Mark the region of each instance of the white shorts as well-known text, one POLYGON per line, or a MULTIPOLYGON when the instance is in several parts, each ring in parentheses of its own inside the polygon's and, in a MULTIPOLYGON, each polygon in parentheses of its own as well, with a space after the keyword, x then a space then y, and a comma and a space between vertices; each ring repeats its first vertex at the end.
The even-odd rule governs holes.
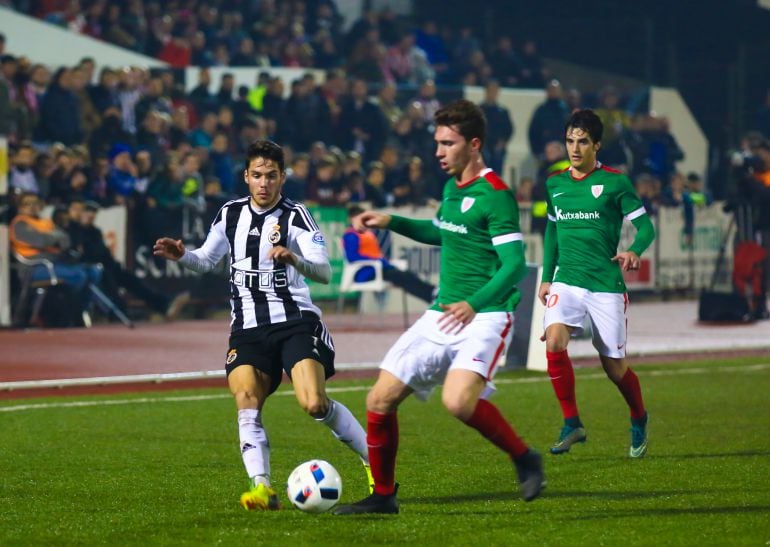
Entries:
POLYGON ((444 313, 428 309, 414 325, 407 330, 388 351, 380 368, 389 372, 411 388, 419 399, 426 400, 434 387, 443 383, 448 371, 454 369, 471 370, 487 380, 487 388, 481 397, 486 398, 494 389, 492 382, 499 360, 504 353, 513 336, 513 314, 508 312, 491 312, 479 313, 459 334, 447 334, 439 330, 438 321, 444 313))
POLYGON ((574 328, 572 335, 577 336, 582 333, 584 321, 587 315, 591 323, 593 345, 601 355, 614 358, 623 358, 626 354, 628 293, 592 292, 588 290, 558 282, 551 285, 544 316, 544 329, 553 324, 563 324, 574 328))

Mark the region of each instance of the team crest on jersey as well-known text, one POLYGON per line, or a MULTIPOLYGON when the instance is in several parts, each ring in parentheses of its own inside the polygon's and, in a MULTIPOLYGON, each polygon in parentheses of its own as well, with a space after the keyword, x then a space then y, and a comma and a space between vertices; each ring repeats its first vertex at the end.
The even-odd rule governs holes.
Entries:
POLYGON ((461 212, 464 213, 468 211, 473 205, 475 203, 475 199, 473 198, 468 197, 464 197, 461 203, 461 212))
POLYGON ((272 229, 273 231, 269 234, 268 239, 268 241, 272 244, 277 244, 280 240, 281 236, 280 231, 280 226, 277 224, 275 224, 272 229))
POLYGON ((233 363, 237 357, 237 350, 235 349, 230 349, 228 352, 226 360, 226 364, 228 364, 228 365, 233 363))
POLYGON ((597 198, 602 194, 604 187, 604 185, 592 185, 591 189, 592 195, 596 198, 597 198))

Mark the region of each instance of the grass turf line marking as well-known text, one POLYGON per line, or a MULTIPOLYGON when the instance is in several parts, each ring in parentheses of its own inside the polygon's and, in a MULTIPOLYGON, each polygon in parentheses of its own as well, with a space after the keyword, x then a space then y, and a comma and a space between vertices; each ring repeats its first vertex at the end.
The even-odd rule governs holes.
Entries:
MULTIPOLYGON (((189 402, 206 400, 229 399, 233 396, 229 394, 218 394, 214 395, 184 396, 175 396, 151 398, 119 399, 28 404, 0 407, 0 412, 11 412, 59 408, 71 408, 155 403, 176 402, 189 402)), ((728 367, 699 367, 669 370, 645 371, 636 369, 636 373, 641 376, 668 376, 736 371, 745 372, 755 372, 770 369, 770 363, 728 367)), ((536 383, 550 381, 547 376, 513 379, 500 379, 493 383, 504 385, 515 384, 536 383)), ((325 390, 329 393, 368 391, 371 386, 361 386, 339 387, 330 386, 325 390)), ((592 373, 578 376, 582 379, 602 379, 607 377, 604 373, 592 373)), ((274 394, 278 396, 288 396, 294 394, 293 390, 285 389, 274 394)))

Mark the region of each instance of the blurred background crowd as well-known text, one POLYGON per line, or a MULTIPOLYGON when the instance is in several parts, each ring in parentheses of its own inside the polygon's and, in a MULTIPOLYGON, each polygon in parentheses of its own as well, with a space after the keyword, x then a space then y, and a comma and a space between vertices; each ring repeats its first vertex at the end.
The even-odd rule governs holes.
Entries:
MULTIPOLYGON (((17 213, 16 197, 28 192, 63 212, 73 200, 103 206, 125 205, 129 212, 129 236, 135 244, 147 244, 162 234, 178 237, 190 232, 195 217, 209 220, 224 201, 243 194, 242 176, 245 147, 255 139, 272 138, 287 150, 288 179, 284 194, 309 204, 343 206, 363 201, 376 207, 431 204, 440 199, 444 178, 434 160, 432 116, 443 103, 462 95, 462 86, 482 86, 490 133, 485 151, 487 162, 504 176, 505 148, 515 132, 526 132, 538 174, 508 181, 521 203, 531 205, 533 231, 545 226, 544 183, 549 173, 567 166, 563 137, 564 122, 576 108, 595 108, 606 126, 599 160, 628 173, 652 215, 661 207, 681 207, 692 234, 692 209, 728 195, 727 184, 676 168, 684 153, 669 130, 668 120, 649 111, 643 97, 621 91, 609 81, 597 90, 563 89, 558 74, 546 69, 536 40, 511 34, 481 33, 471 20, 457 28, 437 17, 405 17, 388 8, 364 10, 362 17, 346 27, 333 0, 173 1, 44 0, 9 2, 15 9, 76 32, 165 61, 170 68, 149 69, 136 66, 101 66, 90 56, 70 65, 51 67, 24 56, 22 48, 0 36, 0 134, 8 137, 10 203, 4 214, 8 223, 17 213), (509 112, 497 101, 501 87, 545 89, 545 100, 538 106, 528 127, 516 127, 509 112), (211 67, 259 67, 253 85, 238 85, 227 70, 213 82, 211 67), (310 71, 291 81, 269 74, 270 67, 298 67, 325 71, 322 82, 310 71), (203 67, 195 87, 185 87, 183 69, 189 66, 203 67)), ((748 133, 737 147, 733 165, 741 167, 763 156, 770 134, 770 90, 765 103, 758 105, 748 133)))

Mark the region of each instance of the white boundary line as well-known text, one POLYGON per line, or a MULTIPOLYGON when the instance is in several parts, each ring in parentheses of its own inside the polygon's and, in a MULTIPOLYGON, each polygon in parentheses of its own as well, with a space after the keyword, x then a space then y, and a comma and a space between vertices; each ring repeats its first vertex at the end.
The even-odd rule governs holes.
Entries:
MULTIPOLYGON (((225 373, 222 369, 206 371, 194 372, 165 373, 78 378, 0 382, 0 391, 9 391, 27 389, 40 389, 119 384, 130 383, 160 383, 173 381, 196 380, 215 378, 224 378, 225 373)), ((378 369, 379 363, 370 363, 342 364, 334 366, 337 371, 364 370, 378 369)))
MULTIPOLYGON (((10 406, 0 406, 0 413, 57 408, 71 408, 155 403, 200 401, 205 400, 230 399, 231 394, 216 394, 210 395, 173 396, 85 401, 25 404, 10 406)), ((755 372, 770 369, 770 363, 728 367, 699 367, 669 370, 647 371, 636 371, 640 376, 670 376, 719 372, 755 372)), ((502 385, 536 383, 551 381, 545 376, 538 376, 515 379, 501 379, 494 383, 502 385)), ((342 387, 328 386, 326 392, 333 393, 368 391, 371 386, 356 386, 342 387)), ((602 373, 592 373, 578 376, 582 379, 602 379, 607 376, 602 373)), ((293 395, 293 390, 285 389, 274 394, 280 396, 286 396, 293 395)))

